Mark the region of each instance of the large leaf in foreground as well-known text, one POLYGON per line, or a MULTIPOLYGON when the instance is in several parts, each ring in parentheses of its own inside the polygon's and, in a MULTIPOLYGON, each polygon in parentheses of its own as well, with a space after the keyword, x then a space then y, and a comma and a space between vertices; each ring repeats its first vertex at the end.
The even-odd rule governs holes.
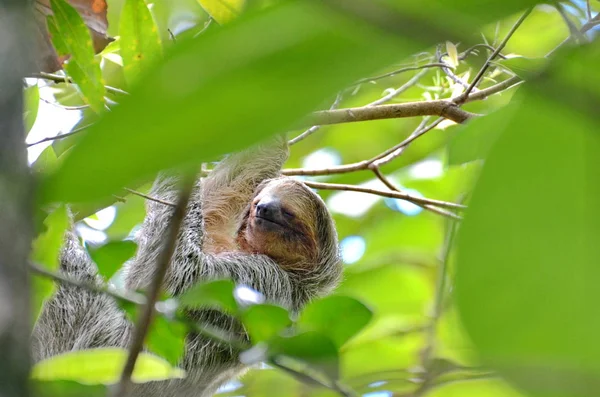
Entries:
POLYGON ((216 155, 244 147, 268 135, 286 130, 301 117, 316 108, 346 84, 422 47, 423 43, 413 40, 395 40, 359 21, 338 15, 316 2, 290 2, 260 14, 245 17, 216 31, 210 31, 196 40, 179 43, 160 65, 146 76, 130 97, 124 98, 121 104, 92 127, 65 159, 60 169, 40 183, 40 201, 84 201, 114 193, 137 180, 149 177, 159 169, 212 158, 216 155))
MULTIPOLYGON (((100 348, 94 349, 68 352, 41 361, 34 365, 31 376, 37 380, 69 380, 87 384, 113 384, 119 381, 121 372, 128 355, 128 350, 117 348, 100 348)), ((132 379, 135 383, 178 378, 182 378, 186 375, 183 370, 173 367, 169 363, 162 359, 147 353, 141 353, 137 360, 132 379)))
POLYGON ((490 151, 459 234, 457 264, 457 299, 465 327, 486 363, 500 371, 518 385, 537 396, 595 396, 600 385, 600 317, 596 314, 600 296, 599 281, 600 235, 600 140, 597 110, 600 106, 600 78, 582 73, 590 65, 600 63, 600 46, 594 45, 558 56, 547 74, 527 87, 520 102, 513 104, 513 115, 496 144, 490 151))

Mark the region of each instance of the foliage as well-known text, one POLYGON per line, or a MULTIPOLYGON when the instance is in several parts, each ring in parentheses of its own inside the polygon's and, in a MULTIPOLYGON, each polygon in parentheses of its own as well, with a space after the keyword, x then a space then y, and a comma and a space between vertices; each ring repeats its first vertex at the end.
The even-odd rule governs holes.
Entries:
MULTIPOLYGON (((158 313, 145 340, 151 353, 139 357, 135 381, 184 376, 176 367, 182 353, 186 330, 197 331, 238 348, 245 363, 268 362, 267 368, 254 369, 218 395, 327 396, 331 395, 408 396, 595 396, 600 364, 599 324, 594 315, 597 301, 599 213, 597 110, 600 104, 600 80, 589 68, 600 61, 600 50, 594 36, 596 2, 573 1, 551 7, 534 1, 436 1, 424 6, 422 1, 176 1, 108 0, 108 34, 117 39, 99 52, 92 43, 98 34, 85 12, 94 2, 51 0, 47 27, 66 74, 41 75, 25 89, 27 130, 34 131, 41 118, 43 92, 52 92, 57 106, 81 112, 80 131, 38 144, 47 146, 32 167, 38 179, 37 209, 50 212, 32 249, 31 260, 48 272, 57 272, 61 237, 68 226, 66 203, 79 212, 80 228, 94 229, 94 213, 108 206, 117 211, 109 226, 95 228, 106 240, 104 246, 87 246, 103 277, 119 284, 119 268, 135 252, 135 244, 126 239, 143 220, 148 183, 159 169, 197 165, 285 130, 291 139, 304 132, 313 120, 333 113, 310 114, 328 108, 423 109, 418 115, 398 112, 391 118, 352 123, 352 110, 345 111, 347 122, 313 127, 293 144, 285 173, 325 184, 319 191, 334 215, 346 264, 343 282, 334 295, 311 303, 297 318, 279 307, 243 298, 229 280, 200 284, 175 300, 167 297, 156 304, 158 313), (238 318, 249 333, 249 343, 184 318, 185 309, 214 307, 238 318), (470 113, 464 126, 426 112, 426 101, 440 100, 470 113), (534 7, 522 24, 516 23, 528 7, 534 7), (409 193, 405 200, 383 195, 409 193), (559 45, 567 37, 579 46, 559 45), (342 191, 359 187, 372 193, 342 191)), ((127 353, 117 348, 68 353, 37 364, 33 371, 34 387, 56 396, 104 394, 104 384, 116 382, 127 353)), ((48 279, 36 274, 33 285, 34 317, 53 289, 48 279)), ((135 313, 134 301, 122 303, 135 313)))

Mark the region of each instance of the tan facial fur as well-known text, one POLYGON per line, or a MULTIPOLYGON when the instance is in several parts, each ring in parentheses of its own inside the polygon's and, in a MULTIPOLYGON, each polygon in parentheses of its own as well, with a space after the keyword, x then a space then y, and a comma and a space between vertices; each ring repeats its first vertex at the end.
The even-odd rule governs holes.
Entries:
POLYGON ((266 255, 276 260, 282 266, 289 269, 303 270, 315 263, 318 252, 318 247, 316 234, 316 207, 318 203, 314 193, 300 182, 287 178, 282 178, 269 181, 259 187, 249 207, 238 234, 238 243, 244 251, 266 255))

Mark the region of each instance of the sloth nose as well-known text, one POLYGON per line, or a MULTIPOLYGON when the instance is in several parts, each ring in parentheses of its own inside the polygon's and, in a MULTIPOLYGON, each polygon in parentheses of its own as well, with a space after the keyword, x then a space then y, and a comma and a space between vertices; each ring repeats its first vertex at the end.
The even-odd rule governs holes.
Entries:
POLYGON ((259 201, 256 207, 256 216, 274 220, 278 218, 281 213, 281 209, 282 209, 280 201, 276 199, 269 197, 265 197, 259 201))

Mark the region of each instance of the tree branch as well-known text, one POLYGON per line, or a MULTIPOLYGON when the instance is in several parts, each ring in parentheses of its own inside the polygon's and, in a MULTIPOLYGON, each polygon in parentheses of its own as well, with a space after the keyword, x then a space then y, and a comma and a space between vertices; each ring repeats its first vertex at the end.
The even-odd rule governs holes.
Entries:
POLYGON ((517 21, 512 27, 509 31, 507 35, 504 39, 498 46, 494 52, 489 56, 487 60, 469 86, 462 95, 456 98, 455 102, 460 104, 465 102, 469 96, 471 92, 477 85, 480 81, 494 59, 498 56, 509 40, 529 14, 530 14, 533 8, 529 8, 517 21))
POLYGON ((455 102, 448 100, 435 100, 431 101, 411 102, 397 104, 383 105, 371 107, 362 107, 323 111, 314 112, 307 123, 312 125, 337 124, 351 122, 397 118, 402 118, 437 115, 459 123, 463 123, 469 119, 479 115, 462 110, 455 102))
POLYGON ((423 207, 426 205, 430 205, 447 208, 460 209, 466 209, 465 205, 449 202, 413 196, 407 193, 381 190, 356 186, 352 185, 315 182, 311 181, 302 181, 308 186, 312 188, 326 190, 334 190, 359 192, 377 195, 384 197, 406 200, 419 206, 423 207))
POLYGON ((147 200, 153 201, 161 204, 173 207, 176 207, 176 204, 156 198, 145 194, 135 190, 129 188, 125 188, 123 189, 130 193, 141 197, 147 200))
POLYGON ((438 125, 444 118, 440 118, 428 126, 424 128, 423 123, 410 135, 405 140, 370 159, 354 163, 343 165, 319 169, 306 169, 302 168, 294 169, 286 169, 282 170, 282 175, 293 176, 307 176, 328 175, 345 173, 363 170, 368 170, 373 165, 380 166, 390 161, 395 158, 401 153, 401 149, 405 147, 413 141, 438 125))
POLYGON ((78 128, 67 133, 62 134, 51 137, 47 137, 35 142, 27 144, 27 147, 29 147, 40 144, 46 142, 63 139, 76 134, 87 129, 87 128, 91 126, 92 125, 86 125, 86 126, 78 128))
POLYGON ((154 306, 159 297, 165 275, 169 266, 172 256, 175 250, 180 227, 183 221, 194 183, 194 179, 189 176, 184 176, 181 191, 175 208, 171 218, 167 236, 165 236, 165 245, 159 256, 156 265, 156 270, 151 284, 146 295, 146 302, 135 329, 131 343, 128 357, 122 372, 120 381, 115 390, 114 396, 126 396, 131 382, 131 376, 133 372, 137 358, 143 347, 144 341, 152 320, 154 313, 154 306))

